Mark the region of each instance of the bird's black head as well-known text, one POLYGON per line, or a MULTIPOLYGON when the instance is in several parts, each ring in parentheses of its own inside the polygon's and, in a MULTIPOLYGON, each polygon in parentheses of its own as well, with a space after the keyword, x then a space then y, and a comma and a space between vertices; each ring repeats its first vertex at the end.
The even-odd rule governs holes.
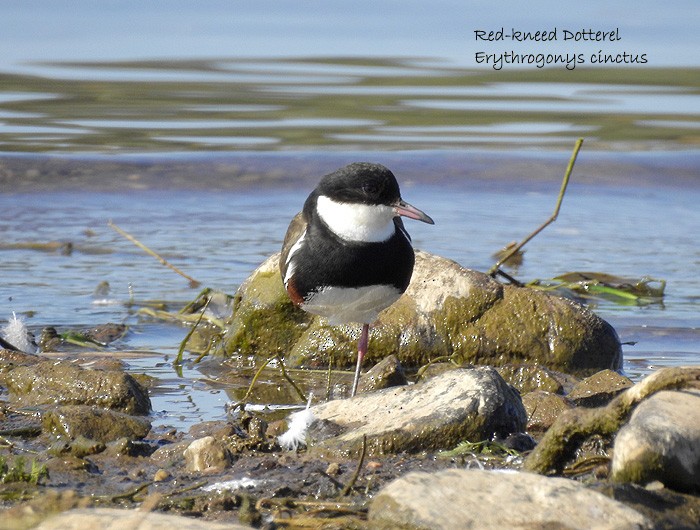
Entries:
POLYGON ((383 165, 372 163, 360 162, 348 165, 322 178, 315 191, 319 195, 324 195, 338 202, 367 204, 368 205, 391 205, 400 200, 400 193, 399 186, 393 173, 383 165))

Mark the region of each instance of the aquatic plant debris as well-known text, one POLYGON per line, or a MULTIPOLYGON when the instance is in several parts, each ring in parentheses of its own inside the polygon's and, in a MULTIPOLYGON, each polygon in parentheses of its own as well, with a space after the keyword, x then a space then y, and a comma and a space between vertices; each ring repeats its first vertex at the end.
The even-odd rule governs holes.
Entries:
POLYGON ((519 282, 501 270, 500 267, 507 262, 514 256, 521 252, 524 246, 548 226, 554 222, 558 217, 563 199, 566 191, 575 162, 584 140, 583 138, 579 138, 575 143, 573 151, 564 175, 554 210, 551 216, 537 228, 517 244, 508 244, 508 251, 498 255, 499 259, 487 272, 488 275, 494 278, 498 275, 503 277, 512 283, 517 285, 519 282))
POLYGON ((110 220, 107 224, 111 228, 153 257, 157 259, 160 263, 169 268, 181 276, 188 280, 191 288, 197 288, 201 283, 185 273, 173 265, 157 253, 142 243, 136 238, 119 227, 110 220))
POLYGON ((654 303, 659 303, 663 301, 666 281, 644 276, 640 278, 628 278, 600 272, 570 272, 558 276, 550 280, 544 281, 536 280, 527 286, 536 288, 556 290, 565 294, 567 291, 584 298, 593 299, 603 299, 623 305, 632 304, 644 305, 654 303))

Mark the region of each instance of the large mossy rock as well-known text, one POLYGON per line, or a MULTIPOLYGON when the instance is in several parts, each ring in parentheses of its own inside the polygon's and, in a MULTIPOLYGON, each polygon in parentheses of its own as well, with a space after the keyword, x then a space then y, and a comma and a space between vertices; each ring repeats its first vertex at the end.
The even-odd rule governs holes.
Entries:
MULTIPOLYGON (((417 250, 413 278, 407 291, 396 303, 381 313, 371 332, 367 363, 376 362, 391 354, 397 355, 405 367, 417 367, 439 357, 448 357, 458 364, 501 365, 512 363, 534 363, 565 372, 591 372, 607 368, 616 369, 621 366, 622 357, 619 339, 611 326, 592 312, 573 301, 532 289, 500 284, 485 274, 463 268, 453 261, 417 250)), ((267 259, 238 289, 233 314, 227 323, 220 353, 227 355, 259 355, 265 357, 280 352, 291 366, 323 367, 332 357, 334 366, 352 366, 356 355, 356 346, 360 331, 360 325, 329 326, 324 319, 308 314, 292 305, 283 287, 278 267, 279 258, 277 254, 267 259)))

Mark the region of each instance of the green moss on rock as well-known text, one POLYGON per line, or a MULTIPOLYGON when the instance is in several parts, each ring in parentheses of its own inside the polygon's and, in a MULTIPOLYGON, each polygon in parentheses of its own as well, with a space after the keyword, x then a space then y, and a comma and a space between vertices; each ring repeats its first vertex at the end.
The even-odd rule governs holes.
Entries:
MULTIPOLYGON (((571 301, 531 289, 502 285, 484 274, 463 268, 451 260, 417 251, 413 278, 407 292, 393 305, 382 312, 371 330, 367 364, 375 362, 395 354, 406 368, 415 369, 437 358, 448 357, 457 364, 485 364, 499 366, 511 363, 534 363, 556 370, 576 373, 608 368, 617 369, 621 364, 621 350, 618 338, 611 326, 583 307, 571 301)), ((290 302, 284 289, 278 268, 279 256, 274 255, 264 262, 238 289, 233 316, 226 322, 223 345, 217 350, 224 355, 258 355, 265 358, 278 353, 284 354, 289 366, 322 367, 332 360, 334 366, 351 367, 355 361, 360 325, 329 326, 324 319, 305 313, 290 302)))

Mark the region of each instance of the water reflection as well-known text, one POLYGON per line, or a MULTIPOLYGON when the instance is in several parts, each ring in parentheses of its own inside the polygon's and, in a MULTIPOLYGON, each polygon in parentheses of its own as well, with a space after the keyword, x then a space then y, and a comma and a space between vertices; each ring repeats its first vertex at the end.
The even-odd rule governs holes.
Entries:
POLYGON ((168 152, 181 150, 185 144, 188 151, 277 150, 321 148, 370 150, 487 146, 569 148, 578 136, 589 134, 587 148, 673 148, 700 144, 696 133, 700 106, 700 79, 693 70, 598 69, 583 73, 539 72, 537 78, 518 72, 493 73, 457 69, 443 64, 403 60, 310 58, 306 60, 189 60, 55 64, 42 70, 43 77, 0 74, 0 142, 0 152, 67 152, 71 153, 168 152))

